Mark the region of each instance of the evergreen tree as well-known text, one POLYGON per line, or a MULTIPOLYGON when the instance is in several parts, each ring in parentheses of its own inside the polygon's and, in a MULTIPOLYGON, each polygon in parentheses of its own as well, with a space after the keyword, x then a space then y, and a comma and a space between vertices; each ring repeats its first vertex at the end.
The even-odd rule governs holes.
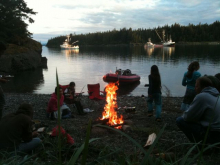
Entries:
POLYGON ((27 38, 31 38, 32 33, 31 33, 27 30, 28 24, 24 22, 26 19, 29 23, 33 23, 35 21, 29 16, 37 14, 32 9, 28 8, 26 3, 22 0, 1 0, 0 3, 0 16, 1 14, 0 21, 0 40, 6 43, 12 43, 20 45, 27 38))

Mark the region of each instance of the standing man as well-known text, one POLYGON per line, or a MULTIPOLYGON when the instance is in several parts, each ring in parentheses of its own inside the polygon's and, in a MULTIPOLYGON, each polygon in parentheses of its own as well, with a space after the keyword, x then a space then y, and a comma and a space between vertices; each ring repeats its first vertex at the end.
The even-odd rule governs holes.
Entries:
POLYGON ((184 112, 182 116, 176 119, 176 123, 177 125, 180 129, 187 137, 191 142, 199 142, 204 140, 207 132, 208 134, 206 144, 213 144, 219 142, 220 142, 220 103, 220 94, 216 88, 212 87, 212 83, 211 80, 204 76, 197 79, 196 83, 195 88, 197 94, 193 101, 190 105, 188 109, 184 112))

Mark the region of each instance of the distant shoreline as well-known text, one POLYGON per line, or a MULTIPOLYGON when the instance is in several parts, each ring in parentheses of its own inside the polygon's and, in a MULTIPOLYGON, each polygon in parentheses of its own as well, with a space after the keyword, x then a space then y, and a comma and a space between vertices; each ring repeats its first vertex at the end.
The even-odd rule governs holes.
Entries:
MULTIPOLYGON (((220 40, 219 42, 215 41, 217 42, 180 42, 174 44, 176 45, 220 45, 220 40)), ((138 46, 145 45, 145 43, 132 43, 128 44, 111 44, 103 45, 105 44, 101 45, 78 45, 81 46, 138 46)), ((45 46, 49 48, 61 48, 56 46, 52 47, 49 47, 45 45, 47 44, 42 44, 42 46, 45 46)), ((156 44, 162 44, 160 43, 153 43, 156 44)))

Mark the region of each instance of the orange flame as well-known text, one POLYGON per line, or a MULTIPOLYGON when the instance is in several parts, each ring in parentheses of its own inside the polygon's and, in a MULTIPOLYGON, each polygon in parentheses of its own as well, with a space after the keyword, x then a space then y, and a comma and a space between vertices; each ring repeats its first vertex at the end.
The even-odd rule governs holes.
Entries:
POLYGON ((118 90, 118 82, 115 83, 109 83, 106 87, 105 89, 106 93, 106 102, 107 102, 104 108, 104 113, 103 111, 101 120, 108 119, 109 119, 108 124, 112 126, 120 124, 122 124, 124 123, 122 114, 119 119, 116 111, 114 110, 117 109, 117 95, 116 90, 118 90))

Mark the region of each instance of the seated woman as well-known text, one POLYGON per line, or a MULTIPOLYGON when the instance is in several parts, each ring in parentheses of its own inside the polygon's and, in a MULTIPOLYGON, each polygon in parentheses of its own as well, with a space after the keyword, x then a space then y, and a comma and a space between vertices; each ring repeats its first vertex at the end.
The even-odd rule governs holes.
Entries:
MULTIPOLYGON (((57 104, 58 100, 57 95, 58 95, 57 90, 57 86, 55 89, 55 92, 52 94, 48 104, 47 113, 47 117, 51 119, 57 118, 58 116, 58 111, 57 111, 58 109, 57 104)), ((64 105, 64 97, 62 89, 60 87, 59 95, 60 93, 60 107, 62 119, 74 117, 71 114, 71 112, 69 108, 65 103, 64 105)))
POLYGON ((83 109, 83 106, 82 106, 80 101, 76 100, 75 85, 75 83, 74 82, 70 82, 69 87, 66 88, 64 92, 64 101, 68 104, 75 104, 76 107, 78 112, 80 115, 84 115, 85 113, 83 109))

